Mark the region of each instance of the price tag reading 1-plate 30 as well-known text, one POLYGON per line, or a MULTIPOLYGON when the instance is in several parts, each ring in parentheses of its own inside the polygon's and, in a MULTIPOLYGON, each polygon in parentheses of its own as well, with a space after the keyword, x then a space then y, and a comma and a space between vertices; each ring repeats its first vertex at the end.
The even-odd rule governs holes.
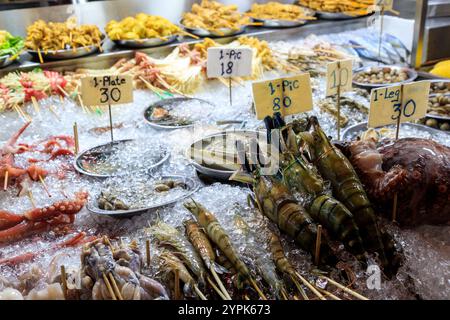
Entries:
POLYGON ((262 119, 268 115, 272 116, 274 112, 279 112, 283 115, 291 115, 312 110, 313 106, 312 97, 312 92, 309 73, 305 73, 300 75, 289 77, 265 81, 253 82, 252 86, 257 118, 262 119))
POLYGON ((81 78, 81 92, 84 104, 90 106, 112 105, 119 104, 129 103, 133 102, 133 88, 132 77, 128 75, 127 76, 117 75, 105 75, 101 76, 92 76, 81 78))
POLYGON ((380 88, 372 90, 369 117, 369 127, 376 127, 390 124, 394 124, 398 122, 406 122, 422 118, 425 116, 427 110, 430 87, 430 81, 421 81, 403 85, 403 90, 401 89, 401 85, 380 88))
POLYGON ((250 76, 252 73, 252 60, 253 52, 251 48, 228 48, 214 47, 212 48, 208 48, 207 61, 207 74, 208 78, 226 77, 224 78, 233 77, 239 77, 250 76))
POLYGON ((338 91, 338 87, 340 87, 340 93, 347 92, 352 90, 352 59, 347 59, 349 60, 344 60, 332 62, 327 64, 327 79, 326 96, 336 95, 338 91))

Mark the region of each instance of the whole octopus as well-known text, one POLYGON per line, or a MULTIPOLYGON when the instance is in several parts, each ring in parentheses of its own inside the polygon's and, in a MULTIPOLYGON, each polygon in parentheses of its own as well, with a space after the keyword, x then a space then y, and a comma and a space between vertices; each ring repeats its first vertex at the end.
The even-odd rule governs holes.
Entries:
POLYGON ((425 224, 447 224, 450 220, 450 148, 428 139, 414 138, 403 138, 395 141, 385 140, 378 142, 373 138, 351 142, 342 146, 343 151, 349 158, 361 179, 369 195, 379 207, 381 212, 391 219, 394 198, 397 194, 397 208, 396 221, 402 226, 410 227, 425 224))

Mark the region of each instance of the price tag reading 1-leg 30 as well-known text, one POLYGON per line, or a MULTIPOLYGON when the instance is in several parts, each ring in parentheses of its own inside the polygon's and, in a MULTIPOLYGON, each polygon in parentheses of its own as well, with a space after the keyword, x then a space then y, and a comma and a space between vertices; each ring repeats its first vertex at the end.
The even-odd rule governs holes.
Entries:
POLYGON ((421 81, 407 84, 403 84, 403 90, 400 85, 375 89, 372 90, 369 116, 369 127, 376 127, 390 124, 394 124, 398 122, 405 122, 423 118, 425 115, 427 110, 430 87, 430 81, 421 81))
POLYGON ((253 52, 251 48, 233 48, 214 47, 208 48, 207 61, 207 74, 208 78, 226 77, 224 78, 233 77, 239 77, 250 76, 252 73, 252 60, 253 52))
POLYGON ((347 60, 344 60, 332 62, 327 64, 327 80, 326 97, 337 94, 338 90, 338 86, 340 89, 340 93, 347 92, 352 90, 352 60, 351 59, 347 60))
POLYGON ((129 103, 133 102, 133 85, 131 76, 113 75, 106 75, 102 76, 92 76, 81 78, 81 92, 84 104, 88 106, 92 106, 111 105, 129 103))
POLYGON ((309 73, 305 73, 300 75, 272 80, 253 82, 252 86, 253 94, 257 117, 259 119, 264 119, 264 117, 273 115, 274 112, 279 112, 283 115, 291 115, 312 110, 313 106, 312 97, 312 92, 309 73))

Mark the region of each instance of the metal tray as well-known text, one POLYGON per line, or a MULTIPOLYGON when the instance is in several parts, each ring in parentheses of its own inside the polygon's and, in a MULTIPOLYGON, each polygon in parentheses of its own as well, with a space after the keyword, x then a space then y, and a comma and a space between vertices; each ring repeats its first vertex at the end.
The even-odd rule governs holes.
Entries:
POLYGON ((358 15, 354 16, 350 15, 340 12, 332 12, 316 11, 318 18, 325 20, 345 20, 358 18, 367 16, 372 14, 373 13, 369 13, 362 15, 358 15))
MULTIPOLYGON (((367 124, 367 122, 362 122, 349 127, 345 129, 342 135, 342 140, 345 141, 349 141, 355 138, 368 129, 367 124)), ((409 127, 407 126, 414 128, 418 130, 425 131, 431 134, 435 134, 437 133, 441 134, 443 131, 436 129, 423 125, 414 123, 410 123, 406 122, 407 123, 401 123, 401 127, 409 127)))
MULTIPOLYGON (((45 52, 41 49, 41 55, 43 60, 60 60, 73 59, 86 56, 95 53, 99 51, 99 47, 95 45, 89 45, 91 46, 77 48, 75 52, 73 49, 56 50, 45 52)), ((34 50, 28 50, 26 51, 34 57, 34 58, 39 59, 38 51, 34 50)), ((104 36, 100 45, 101 45, 102 47, 104 36)))
POLYGON ((0 68, 3 68, 8 66, 14 62, 14 60, 9 59, 12 57, 9 55, 4 56, 0 57, 0 68))
POLYGON ((269 19, 266 19, 252 18, 254 22, 258 22, 262 23, 261 27, 276 28, 283 28, 298 27, 303 25, 307 23, 308 20, 299 20, 295 21, 289 20, 269 19))
POLYGON ((166 40, 158 38, 139 39, 135 40, 112 40, 116 45, 129 48, 145 48, 161 46, 172 43, 173 42, 177 40, 178 35, 173 35, 166 37, 168 39, 166 40))
POLYGON ((196 144, 207 145, 211 143, 213 139, 217 138, 221 138, 227 135, 232 133, 239 134, 249 134, 253 136, 256 134, 264 134, 261 132, 250 130, 231 130, 229 131, 225 131, 207 136, 194 142, 187 150, 186 153, 187 158, 197 171, 206 175, 210 177, 222 180, 228 180, 234 172, 234 170, 228 170, 212 168, 198 162, 192 158, 192 150, 196 144))
POLYGON ((183 125, 178 125, 174 124, 175 120, 172 122, 169 120, 165 122, 162 121, 160 122, 149 119, 153 110, 157 105, 162 107, 170 105, 176 108, 178 104, 186 101, 193 100, 197 100, 202 102, 206 104, 213 105, 213 104, 203 99, 195 98, 180 97, 178 98, 172 98, 161 100, 151 105, 145 109, 144 114, 144 118, 147 123, 155 129, 170 130, 193 127, 194 123, 193 122, 189 124, 183 125))
MULTIPOLYGON (((100 148, 109 145, 111 145, 111 142, 107 142, 93 147, 80 153, 74 160, 74 168, 80 173, 91 177, 100 178, 105 178, 124 175, 128 173, 120 174, 99 174, 91 172, 85 170, 81 164, 81 160, 87 153, 91 153, 100 148)), ((153 168, 154 169, 158 167, 168 160, 170 156, 170 151, 169 153, 166 149, 161 159, 157 162, 152 165, 147 167, 146 170, 150 172, 153 168)), ((122 140, 115 140, 112 144, 115 145, 128 142, 133 141, 133 139, 124 139, 122 140)))
POLYGON ((369 71, 374 68, 389 68, 399 70, 406 71, 408 75, 408 79, 404 81, 400 82, 393 83, 375 84, 364 83, 353 81, 352 80, 353 84, 359 87, 370 89, 383 87, 390 86, 398 85, 406 83, 413 82, 418 76, 417 72, 414 70, 409 68, 396 66, 387 65, 383 65, 383 66, 364 67, 354 70, 353 75, 353 79, 354 79, 357 74, 364 72, 369 71))
POLYGON ((237 29, 223 28, 216 30, 218 31, 213 31, 201 28, 189 27, 185 26, 181 21, 180 23, 185 30, 191 33, 200 37, 225 37, 237 35, 243 33, 245 30, 246 26, 240 26, 240 28, 236 30, 237 29))
POLYGON ((183 176, 177 175, 169 175, 165 176, 161 176, 161 179, 170 179, 183 180, 183 181, 189 189, 187 193, 183 195, 159 204, 155 204, 155 205, 144 208, 135 209, 127 210, 116 210, 112 211, 108 210, 104 210, 97 207, 96 203, 97 199, 91 199, 86 206, 89 211, 95 214, 117 218, 125 218, 137 215, 140 215, 152 210, 173 204, 192 195, 199 189, 199 185, 191 178, 183 176))

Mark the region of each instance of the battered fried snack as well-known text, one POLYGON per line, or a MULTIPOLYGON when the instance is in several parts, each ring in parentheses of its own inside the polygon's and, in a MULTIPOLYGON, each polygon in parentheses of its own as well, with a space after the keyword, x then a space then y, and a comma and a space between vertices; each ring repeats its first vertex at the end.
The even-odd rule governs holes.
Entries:
POLYGON ((254 3, 251 8, 251 10, 246 14, 250 17, 258 19, 286 20, 288 21, 311 20, 315 20, 310 11, 306 9, 296 5, 287 4, 283 4, 276 2, 267 2, 269 3, 263 4, 254 3))
POLYGON ((374 0, 299 0, 299 4, 317 11, 336 13, 343 13, 348 15, 355 16, 366 15, 374 10, 374 0))
POLYGON ((84 25, 76 26, 76 18, 70 18, 64 23, 47 22, 40 20, 35 22, 27 28, 27 37, 25 43, 26 48, 31 50, 47 52, 49 51, 64 50, 71 49, 76 50, 77 48, 86 47, 93 45, 100 47, 103 35, 97 26, 93 25, 84 25))
POLYGON ((238 12, 236 5, 224 5, 215 1, 202 0, 201 4, 193 4, 191 12, 183 14, 182 22, 186 27, 195 28, 200 28, 212 31, 216 31, 222 28, 226 28, 234 30, 238 30, 243 26, 251 23, 250 18, 238 12))
POLYGON ((166 39, 166 37, 184 33, 182 29, 168 20, 160 16, 148 15, 143 13, 139 13, 134 17, 128 17, 120 21, 112 20, 106 25, 105 30, 111 40, 133 40, 155 38, 166 39))

